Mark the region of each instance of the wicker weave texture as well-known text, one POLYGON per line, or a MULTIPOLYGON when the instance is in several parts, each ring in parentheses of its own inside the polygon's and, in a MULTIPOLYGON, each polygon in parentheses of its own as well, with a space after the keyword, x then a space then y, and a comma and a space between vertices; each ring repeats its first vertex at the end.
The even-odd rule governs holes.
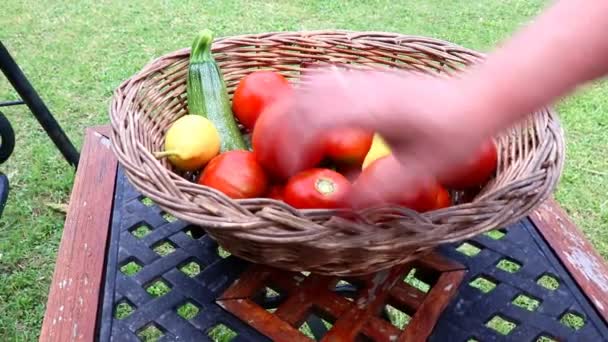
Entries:
MULTIPOLYGON (((213 238, 235 255, 251 261, 291 270, 302 270, 331 275, 357 275, 370 273, 412 260, 439 244, 462 240, 520 219, 551 194, 560 178, 564 160, 564 144, 563 133, 556 114, 550 107, 531 114, 530 118, 496 138, 499 149, 499 162, 497 174, 473 200, 443 209, 420 214, 404 208, 391 207, 375 208, 349 214, 349 220, 331 210, 296 210, 280 202, 264 198, 241 200, 233 200, 215 190, 192 182, 194 175, 176 173, 166 161, 155 159, 152 152, 162 150, 165 132, 174 121, 187 113, 186 80, 190 49, 183 49, 163 56, 151 62, 117 88, 110 106, 113 148, 130 181, 141 192, 156 202, 162 209, 178 218, 204 227, 213 238)), ((215 41, 213 51, 231 94, 238 81, 247 74, 260 69, 277 70, 296 84, 306 66, 324 64, 346 64, 359 67, 396 68, 428 73, 453 74, 483 59, 482 54, 447 42, 429 38, 379 32, 318 31, 269 33, 222 38, 215 41)))

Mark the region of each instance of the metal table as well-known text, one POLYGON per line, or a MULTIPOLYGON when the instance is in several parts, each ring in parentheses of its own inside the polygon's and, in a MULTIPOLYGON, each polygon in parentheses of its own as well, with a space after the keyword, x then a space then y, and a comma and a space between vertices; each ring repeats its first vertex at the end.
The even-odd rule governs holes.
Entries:
POLYGON ((548 201, 529 217, 509 227, 504 227, 465 242, 442 246, 419 261, 365 277, 339 278, 283 271, 249 263, 227 254, 199 227, 174 219, 147 200, 130 185, 110 150, 107 126, 87 130, 41 333, 42 341, 90 340, 109 341, 290 341, 420 341, 608 341, 608 267, 554 201, 548 201))

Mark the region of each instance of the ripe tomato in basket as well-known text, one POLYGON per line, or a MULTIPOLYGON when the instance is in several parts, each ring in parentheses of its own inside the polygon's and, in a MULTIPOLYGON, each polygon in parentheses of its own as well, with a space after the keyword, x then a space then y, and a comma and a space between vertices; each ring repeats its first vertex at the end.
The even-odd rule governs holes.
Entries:
POLYGON ((275 184, 270 187, 270 188, 267 195, 265 195, 269 198, 281 201, 284 201, 284 185, 275 184))
POLYGON ((440 209, 450 207, 452 204, 452 200, 448 190, 443 187, 440 186, 437 196, 436 203, 434 209, 440 209))
POLYGON ((233 150, 221 154, 212 159, 204 169, 198 181, 199 184, 209 186, 222 192, 233 199, 238 199, 260 197, 266 193, 268 185, 268 178, 262 167, 260 166, 252 152, 243 150, 233 150))
POLYGON ((243 125, 250 130, 252 130, 259 116, 266 107, 277 99, 288 95, 291 91, 291 86, 285 77, 275 71, 256 71, 246 76, 240 80, 235 90, 232 101, 232 107, 234 114, 243 125))
POLYGON ((281 144, 292 141, 289 136, 289 133, 282 129, 283 125, 281 124, 282 116, 289 110, 292 103, 288 100, 286 101, 278 101, 267 108, 259 118, 254 128, 252 136, 252 145, 254 153, 258 161, 270 175, 279 180, 285 180, 299 171, 316 167, 322 161, 324 154, 324 147, 322 143, 317 143, 306 151, 306 155, 301 156, 296 165, 285 165, 279 162, 281 144))
POLYGON ((285 187, 284 194, 284 198, 285 202, 296 208, 303 209, 326 208, 340 208, 344 203, 345 195, 350 191, 351 183, 342 175, 330 169, 315 168, 303 171, 291 177, 285 187))
POLYGON ((497 167, 497 149, 495 144, 491 139, 482 143, 482 145, 471 158, 445 175, 442 175, 439 179, 440 183, 446 187, 456 189, 465 189, 479 186, 488 181, 495 171, 497 167))
POLYGON ((339 128, 333 129, 326 133, 326 136, 324 140, 326 156, 332 160, 340 164, 353 165, 360 166, 363 162, 372 144, 374 132, 359 128, 350 128, 339 128))
MULTIPOLYGON (((385 199, 388 203, 403 206, 419 212, 423 212, 435 209, 437 204, 438 195, 442 188, 440 184, 434 181, 423 183, 415 184, 415 187, 404 189, 395 189, 394 193, 395 195, 388 199, 385 199)), ((372 184, 375 178, 383 177, 380 173, 384 163, 390 163, 391 154, 375 160, 364 169, 355 183, 355 186, 359 185, 363 187, 365 183, 372 184)))

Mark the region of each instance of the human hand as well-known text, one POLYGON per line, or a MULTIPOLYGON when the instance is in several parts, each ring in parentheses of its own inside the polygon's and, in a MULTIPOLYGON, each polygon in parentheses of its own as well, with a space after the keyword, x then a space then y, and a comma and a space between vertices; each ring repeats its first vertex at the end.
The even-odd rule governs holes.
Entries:
POLYGON ((459 164, 491 134, 486 128, 480 108, 467 103, 470 99, 457 80, 400 72, 340 70, 332 68, 306 76, 303 85, 296 90, 294 98, 288 100, 287 111, 272 121, 273 131, 279 132, 276 143, 279 166, 289 173, 301 169, 302 163, 308 153, 317 148, 322 135, 326 130, 338 127, 358 127, 373 130, 382 135, 393 151, 391 159, 384 161, 372 177, 363 177, 356 181, 348 200, 350 205, 357 208, 391 202, 432 182, 453 167, 459 164))

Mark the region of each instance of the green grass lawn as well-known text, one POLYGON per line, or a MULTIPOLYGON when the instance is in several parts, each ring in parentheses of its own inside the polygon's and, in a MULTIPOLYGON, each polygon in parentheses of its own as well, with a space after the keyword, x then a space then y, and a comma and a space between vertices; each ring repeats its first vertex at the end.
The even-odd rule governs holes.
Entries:
MULTIPOLYGON (((287 1, 159 1, 58 1, 4 0, 0 17, 0 38, 12 53, 68 134, 80 148, 85 126, 109 123, 107 108, 113 89, 155 57, 190 45, 194 34, 202 28, 212 28, 219 36, 269 31, 327 29, 379 30, 422 35, 444 39, 478 50, 489 50, 540 11, 546 1, 534 0, 389 1, 371 0, 345 1, 287 1)), ((32 341, 37 340, 65 214, 52 209, 68 202, 74 174, 25 107, 2 109, 13 123, 17 136, 17 147, 12 157, 0 170, 10 177, 12 192, 0 224, 0 341, 32 341)), ((608 257, 608 117, 608 83, 601 82, 589 86, 559 104, 568 141, 567 166, 556 196, 604 257, 608 257)), ((7 81, 0 75, 0 100, 17 98, 7 81)))

